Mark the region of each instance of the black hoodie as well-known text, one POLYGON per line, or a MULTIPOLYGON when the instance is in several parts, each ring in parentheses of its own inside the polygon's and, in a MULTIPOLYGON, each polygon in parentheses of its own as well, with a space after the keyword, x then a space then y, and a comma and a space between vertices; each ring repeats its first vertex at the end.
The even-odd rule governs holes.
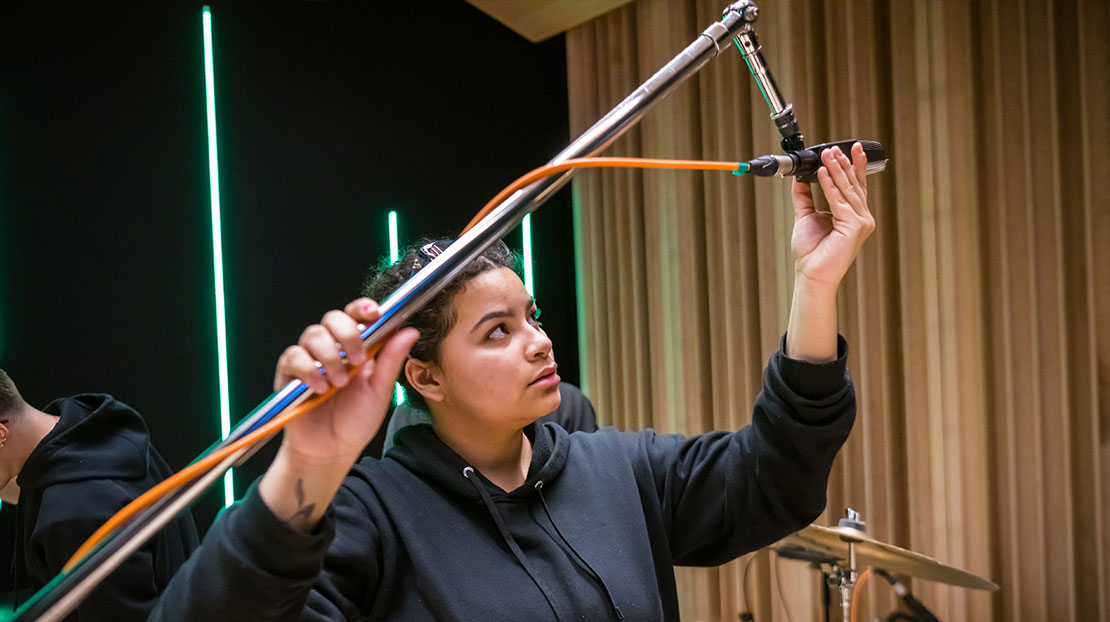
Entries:
MULTIPOLYGON (((85 394, 53 401, 43 411, 60 417, 56 425, 35 447, 16 479, 20 489, 17 509, 17 539, 13 573, 19 586, 38 590, 58 574, 69 557, 95 530, 122 507, 173 472, 150 443, 146 425, 136 411, 106 394, 85 394)), ((145 620, 159 593, 199 542, 191 515, 186 512, 131 556, 91 593, 68 619, 81 621, 102 620, 145 620)))
POLYGON ((425 424, 404 428, 384 460, 366 460, 354 467, 315 533, 304 535, 289 528, 271 513, 253 486, 244 501, 228 510, 167 590, 150 620, 572 620, 678 620, 674 565, 719 565, 770 543, 812 522, 824 508, 828 473, 835 454, 849 433, 855 411, 854 391, 846 373, 841 340, 841 359, 826 365, 809 365, 775 354, 764 376, 764 388, 756 403, 751 425, 736 433, 716 432, 693 437, 614 431, 569 434, 553 423, 532 427, 533 455, 525 485, 507 493, 474 471, 425 424))

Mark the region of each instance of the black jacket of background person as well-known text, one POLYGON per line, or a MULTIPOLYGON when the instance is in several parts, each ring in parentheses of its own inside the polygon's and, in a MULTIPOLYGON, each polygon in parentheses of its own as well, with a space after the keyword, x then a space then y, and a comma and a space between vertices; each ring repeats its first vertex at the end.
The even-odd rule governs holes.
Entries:
MULTIPOLYGON (((60 417, 52 431, 35 447, 17 478, 21 490, 17 507, 17 539, 13 572, 19 585, 39 590, 59 573, 67 560, 95 530, 125 505, 173 472, 150 443, 147 427, 137 412, 106 394, 84 394, 51 402, 43 411, 60 417)), ((192 516, 185 512, 122 563, 70 616, 70 620, 145 620, 161 591, 199 542, 192 516)))
POLYGON ((508 494, 478 475, 464 476, 467 463, 437 438, 428 424, 402 429, 393 448, 383 460, 366 459, 353 468, 314 534, 300 534, 273 516, 254 487, 214 525, 202 545, 171 582, 150 620, 507 620, 612 620, 615 605, 628 621, 679 619, 673 565, 715 566, 773 542, 813 521, 825 507, 828 475, 833 458, 850 431, 855 411, 854 391, 846 370, 842 339, 839 361, 817 366, 773 355, 749 426, 735 433, 714 432, 692 437, 606 430, 570 434, 552 422, 527 428, 533 436, 533 456, 525 484, 508 494))

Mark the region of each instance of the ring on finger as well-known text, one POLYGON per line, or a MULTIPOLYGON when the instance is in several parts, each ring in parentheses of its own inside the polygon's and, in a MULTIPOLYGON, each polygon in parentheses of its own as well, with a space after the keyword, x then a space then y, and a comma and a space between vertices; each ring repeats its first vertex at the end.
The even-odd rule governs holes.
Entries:
POLYGON ((326 375, 326 371, 322 362, 318 360, 314 360, 313 363, 317 370, 320 375, 326 375))
POLYGON ((339 356, 344 365, 350 365, 350 362, 348 358, 347 352, 343 345, 337 342, 335 345, 339 356))

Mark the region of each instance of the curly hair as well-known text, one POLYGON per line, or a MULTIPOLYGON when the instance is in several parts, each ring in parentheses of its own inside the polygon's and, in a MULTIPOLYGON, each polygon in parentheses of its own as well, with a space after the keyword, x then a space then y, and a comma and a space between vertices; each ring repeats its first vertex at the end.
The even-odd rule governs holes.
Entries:
MULTIPOLYGON (((451 305, 455 295, 465 290, 467 282, 484 272, 503 267, 511 269, 519 275, 519 256, 499 240, 472 260, 429 302, 410 316, 403 325, 418 329, 420 336, 410 352, 410 356, 424 362, 439 363, 440 345, 457 321, 457 315, 451 305)), ((377 267, 371 270, 364 282, 362 294, 379 301, 383 300, 453 243, 454 239, 424 239, 408 247, 397 262, 391 263, 384 257, 377 267)), ((428 408, 423 396, 413 389, 402 368, 399 380, 411 405, 428 412, 428 408)))

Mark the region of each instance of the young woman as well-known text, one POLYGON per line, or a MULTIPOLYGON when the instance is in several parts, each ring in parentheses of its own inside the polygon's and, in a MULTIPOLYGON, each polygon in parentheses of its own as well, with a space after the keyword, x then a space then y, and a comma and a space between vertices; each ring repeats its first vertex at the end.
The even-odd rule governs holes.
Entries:
MULTIPOLYGON (((874 224, 867 207, 863 150, 856 144, 852 163, 838 150, 825 151, 819 179, 832 209, 817 213, 808 186, 795 183, 793 247, 796 264, 794 296, 783 348, 770 359, 751 425, 735 433, 716 432, 693 437, 612 430, 569 434, 555 424, 534 425, 535 419, 559 406, 559 377, 550 341, 537 321, 535 304, 512 269, 511 255, 500 245, 486 252, 388 342, 380 355, 348 383, 338 344, 356 365, 364 361, 356 324, 376 319, 376 303, 363 297, 308 328, 277 362, 276 387, 296 377, 320 392, 331 382, 343 388, 327 402, 287 427, 279 453, 259 483, 213 527, 199 550, 172 582, 151 620, 334 620, 339 619, 536 620, 677 620, 678 614, 673 565, 719 565, 808 525, 823 510, 830 463, 848 434, 855 412, 854 391, 845 370, 845 345, 836 332, 835 291, 874 224), (417 401, 425 405, 434 423, 403 429, 387 457, 352 466, 381 423, 399 372, 417 401)), ((371 281, 371 293, 380 297, 428 262, 435 247, 415 250, 371 281)))

